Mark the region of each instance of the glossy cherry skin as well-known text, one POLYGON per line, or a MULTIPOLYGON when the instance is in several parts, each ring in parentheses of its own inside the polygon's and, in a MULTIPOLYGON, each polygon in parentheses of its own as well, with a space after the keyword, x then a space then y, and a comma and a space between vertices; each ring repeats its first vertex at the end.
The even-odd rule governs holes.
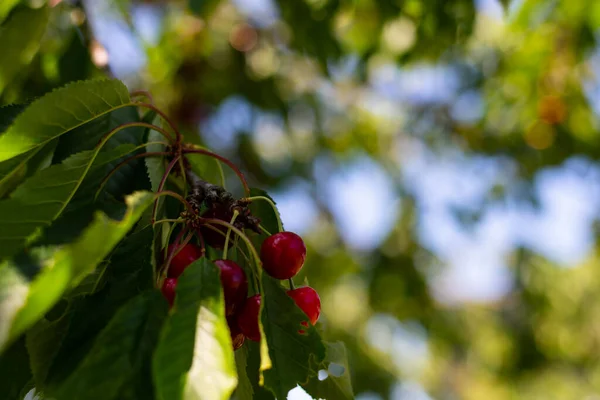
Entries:
POLYGON ((260 341, 260 332, 258 319, 259 315, 261 299, 261 295, 256 295, 247 299, 237 317, 238 326, 244 335, 251 340, 258 342, 260 341))
MULTIPOLYGON (((227 232, 227 228, 221 225, 213 224, 212 223, 211 228, 204 226, 200 227, 200 232, 206 244, 217 249, 223 249, 227 232), (219 230, 217 232, 213 229, 219 230)), ((218 219, 226 222, 230 222, 232 218, 232 214, 222 207, 219 208, 209 209, 202 214, 202 218, 218 219)))
MULTIPOLYGON (((188 266, 201 257, 202 257, 202 252, 201 248, 193 244, 188 243, 175 254, 171 261, 168 271, 167 276, 173 278, 178 278, 188 266)), ((175 251, 176 244, 170 244, 168 251, 169 255, 173 251, 175 251)))
POLYGON ((246 299, 248 292, 248 284, 246 276, 242 268, 236 263, 230 260, 216 260, 214 263, 220 268, 220 277, 223 289, 226 309, 226 315, 229 316, 242 306, 246 299))
POLYGON ((308 287, 301 287, 293 290, 289 290, 287 293, 295 302, 302 311, 307 315, 312 325, 316 323, 320 315, 321 305, 320 299, 316 291, 312 288, 307 286, 308 287))
POLYGON ((306 247, 301 237, 292 232, 280 232, 267 238, 262 244, 260 257, 263 264, 263 269, 272 277, 282 280, 291 278, 296 275, 303 265, 306 257, 306 247))
POLYGON ((241 331, 238 325, 236 318, 232 316, 227 318, 227 321, 230 332, 233 348, 235 350, 239 349, 243 344, 245 340, 245 336, 241 331))
POLYGON ((166 278, 162 286, 161 291, 163 295, 167 300, 171 308, 173 305, 176 293, 177 278, 166 278))

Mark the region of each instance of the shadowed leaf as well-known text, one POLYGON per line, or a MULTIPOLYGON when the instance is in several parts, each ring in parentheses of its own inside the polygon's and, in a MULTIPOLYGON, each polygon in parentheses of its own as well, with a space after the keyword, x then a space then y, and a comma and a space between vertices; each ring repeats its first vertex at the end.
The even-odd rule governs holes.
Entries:
POLYGON ((303 312, 287 294, 278 281, 262 273, 263 293, 263 305, 261 319, 263 328, 266 335, 272 367, 264 372, 265 386, 271 390, 277 398, 284 399, 289 391, 299 384, 304 384, 312 377, 316 376, 318 370, 312 367, 322 362, 325 357, 325 348, 315 327, 311 325, 307 327, 301 324, 307 317, 303 312))

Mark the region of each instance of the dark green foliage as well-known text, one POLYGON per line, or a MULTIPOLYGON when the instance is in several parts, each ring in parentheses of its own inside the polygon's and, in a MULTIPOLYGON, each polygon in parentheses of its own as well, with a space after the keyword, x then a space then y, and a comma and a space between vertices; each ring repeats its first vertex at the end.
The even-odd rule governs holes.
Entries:
POLYGON ((21 338, 10 346, 0 357, 0 392, 5 400, 21 399, 20 394, 32 377, 32 373, 30 367, 29 360, 24 338, 21 338))

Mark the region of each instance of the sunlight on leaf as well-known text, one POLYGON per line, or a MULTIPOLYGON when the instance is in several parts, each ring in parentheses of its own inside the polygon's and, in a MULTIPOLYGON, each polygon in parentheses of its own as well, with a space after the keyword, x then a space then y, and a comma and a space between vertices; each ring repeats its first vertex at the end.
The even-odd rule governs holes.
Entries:
POLYGON ((236 386, 237 379, 231 340, 225 317, 224 303, 218 268, 205 258, 201 258, 186 269, 178 281, 175 304, 161 334, 161 338, 156 350, 153 362, 153 368, 158 399, 169 400, 227 400, 236 386))
POLYGON ((129 94, 124 84, 117 80, 102 79, 71 83, 46 95, 35 101, 15 119, 13 123, 4 134, 0 135, 0 162, 10 159, 30 150, 38 148, 53 139, 106 113, 130 104, 129 94))
POLYGON ((101 149, 100 145, 96 150, 82 152, 74 155, 63 162, 52 166, 40 172, 27 180, 13 192, 10 199, 0 201, 0 259, 17 254, 30 237, 35 233, 38 228, 46 226, 60 215, 73 197, 91 168, 102 166, 130 152, 133 146, 129 145, 124 145, 110 151, 98 154, 101 149))
POLYGON ((0 318, 2 330, 0 330, 0 350, 4 349, 8 343, 22 333, 44 315, 60 298, 68 290, 76 286, 89 274, 129 231, 140 217, 143 212, 152 202, 154 196, 149 193, 140 192, 126 198, 128 209, 122 220, 112 220, 102 213, 97 213, 95 219, 78 240, 53 252, 43 251, 38 259, 33 261, 38 271, 32 275, 31 262, 26 263, 13 260, 5 261, 0 267, 0 318))

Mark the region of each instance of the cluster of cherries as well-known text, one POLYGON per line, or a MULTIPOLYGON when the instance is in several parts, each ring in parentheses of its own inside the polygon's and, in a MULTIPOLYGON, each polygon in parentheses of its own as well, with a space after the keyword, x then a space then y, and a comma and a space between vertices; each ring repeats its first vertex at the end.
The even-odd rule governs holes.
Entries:
MULTIPOLYGON (((220 270, 220 277, 224 294, 226 314, 234 349, 241 347, 246 337, 254 341, 260 341, 259 314, 261 299, 260 293, 248 298, 248 281, 244 271, 238 264, 231 260, 222 259, 214 261, 220 270)), ((290 279, 297 274, 304 264, 306 253, 306 247, 301 237, 292 232, 280 232, 268 237, 263 243, 261 248, 260 257, 264 271, 274 278, 282 280, 290 279)), ((202 256, 201 248, 193 244, 189 243, 177 250, 171 244, 168 252, 177 251, 170 263, 162 288, 162 293, 172 307, 174 301, 177 279, 189 265, 202 256)), ((319 296, 313 288, 307 286, 298 288, 292 288, 286 292, 307 316, 311 324, 315 324, 319 318, 321 305, 319 296)), ((304 320, 303 325, 308 327, 308 322, 304 320)))

